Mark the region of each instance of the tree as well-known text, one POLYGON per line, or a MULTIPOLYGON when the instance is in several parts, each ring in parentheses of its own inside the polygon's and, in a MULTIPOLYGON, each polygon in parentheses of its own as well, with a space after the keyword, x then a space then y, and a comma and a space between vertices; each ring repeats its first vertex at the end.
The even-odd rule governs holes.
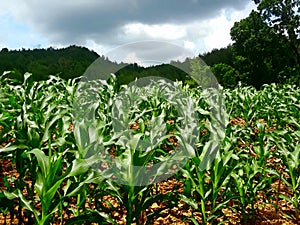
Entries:
POLYGON ((6 53, 10 51, 6 48, 2 48, 1 53, 6 53))
POLYGON ((220 64, 215 64, 211 69, 214 74, 217 78, 219 83, 226 88, 234 88, 239 80, 239 74, 237 70, 231 66, 223 63, 218 63, 220 64))
POLYGON ((294 59, 297 65, 300 65, 300 46, 299 42, 300 32, 300 0, 253 0, 258 5, 257 8, 262 16, 267 22, 269 26, 275 29, 277 33, 286 37, 294 54, 294 59))
POLYGON ((236 57, 242 56, 243 60, 238 69, 243 75, 249 73, 248 81, 250 85, 252 85, 258 88, 265 83, 277 82, 278 75, 284 66, 291 66, 292 58, 291 49, 285 38, 279 34, 271 27, 267 24, 259 12, 253 11, 248 17, 238 22, 236 22, 231 30, 231 37, 234 42, 233 46, 236 57))
POLYGON ((197 82, 198 85, 199 83, 200 88, 204 89, 209 88, 218 88, 217 83, 218 83, 216 78, 212 72, 209 66, 204 63, 201 59, 197 58, 194 58, 189 60, 191 72, 190 71, 191 78, 197 82))
POLYGON ((199 56, 207 65, 212 66, 216 64, 223 63, 233 66, 233 49, 231 45, 227 46, 227 47, 219 49, 214 49, 211 51, 207 53, 201 54, 199 56))

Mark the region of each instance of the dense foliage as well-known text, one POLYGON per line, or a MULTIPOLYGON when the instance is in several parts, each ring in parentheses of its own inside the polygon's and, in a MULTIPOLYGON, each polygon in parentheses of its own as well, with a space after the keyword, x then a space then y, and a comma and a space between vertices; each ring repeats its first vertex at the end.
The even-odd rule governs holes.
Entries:
POLYGON ((95 60, 99 57, 97 53, 90 51, 86 48, 74 46, 67 47, 69 48, 55 49, 51 48, 45 49, 38 49, 28 50, 24 49, 20 50, 9 50, 5 48, 1 50, 0 55, 0 70, 1 74, 5 71, 15 71, 15 74, 11 74, 10 76, 19 80, 23 80, 23 76, 26 72, 30 71, 32 73, 35 80, 43 80, 48 78, 48 75, 54 75, 60 73, 62 77, 66 79, 81 76, 89 65, 95 60))

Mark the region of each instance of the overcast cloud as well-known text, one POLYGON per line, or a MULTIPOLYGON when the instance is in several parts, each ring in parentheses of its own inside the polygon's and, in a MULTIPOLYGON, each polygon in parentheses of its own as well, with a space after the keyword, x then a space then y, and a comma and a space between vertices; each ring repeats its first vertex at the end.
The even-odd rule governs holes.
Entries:
POLYGON ((246 17, 254 7, 252 0, 104 0, 43 0, 13 0, 0 2, 0 23, 5 29, 1 31, 7 33, 0 33, 0 47, 18 48, 27 47, 32 48, 40 45, 44 47, 52 45, 57 47, 75 44, 89 47, 99 52, 104 52, 119 45, 135 41, 152 40, 168 41, 194 51, 207 51, 213 48, 225 47, 230 41, 229 31, 234 22, 246 17))

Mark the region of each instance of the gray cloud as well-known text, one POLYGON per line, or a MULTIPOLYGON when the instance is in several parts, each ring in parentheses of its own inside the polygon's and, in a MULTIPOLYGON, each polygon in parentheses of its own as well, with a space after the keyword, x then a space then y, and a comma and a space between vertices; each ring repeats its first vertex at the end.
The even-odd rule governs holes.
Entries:
POLYGON ((145 41, 141 42, 137 42, 124 45, 118 47, 109 52, 106 56, 112 61, 133 63, 134 61, 138 61, 140 60, 146 63, 148 62, 167 63, 171 60, 180 60, 184 61, 188 57, 193 57, 193 53, 177 45, 172 44, 167 42, 155 41, 145 41))
POLYGON ((120 33, 123 26, 129 23, 142 23, 150 25, 167 23, 174 24, 183 24, 197 20, 203 20, 217 16, 221 9, 228 8, 236 10, 242 10, 252 0, 109 0, 75 0, 71 1, 55 0, 50 1, 28 0, 22 2, 22 10, 14 10, 14 14, 20 19, 30 24, 35 31, 42 33, 49 38, 50 41, 60 44, 85 44, 86 40, 90 39, 102 44, 111 44, 111 41, 119 45, 124 39, 124 34, 120 33))

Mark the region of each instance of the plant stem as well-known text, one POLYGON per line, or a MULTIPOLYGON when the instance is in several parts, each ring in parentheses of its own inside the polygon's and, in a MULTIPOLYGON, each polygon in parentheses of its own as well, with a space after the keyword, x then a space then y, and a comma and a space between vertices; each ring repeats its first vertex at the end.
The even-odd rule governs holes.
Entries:
POLYGON ((203 219, 202 224, 206 224, 207 223, 206 212, 205 202, 203 198, 201 198, 201 204, 202 218, 203 219))
POLYGON ((276 209, 276 213, 278 213, 278 209, 279 197, 281 185, 282 171, 280 171, 280 174, 279 179, 277 192, 276 197, 276 207, 277 205, 276 209))
POLYGON ((134 191, 134 186, 131 186, 129 187, 128 200, 127 214, 126 219, 126 225, 130 225, 132 223, 133 217, 132 219, 133 215, 133 203, 132 199, 133 201, 134 191))

